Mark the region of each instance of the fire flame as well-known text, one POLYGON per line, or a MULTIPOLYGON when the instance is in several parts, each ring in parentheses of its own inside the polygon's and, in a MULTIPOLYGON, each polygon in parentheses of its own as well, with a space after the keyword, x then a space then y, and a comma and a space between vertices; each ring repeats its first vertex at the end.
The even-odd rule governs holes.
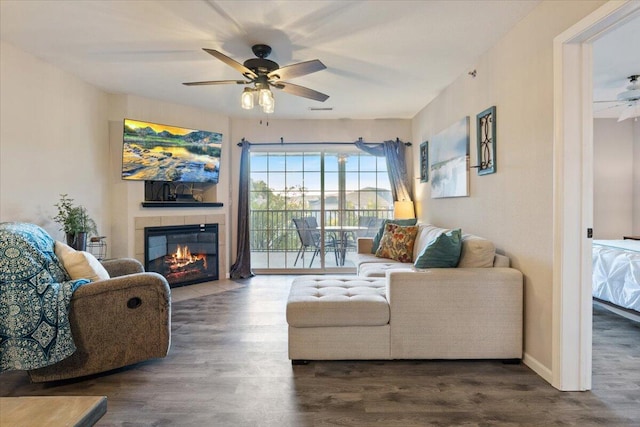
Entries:
POLYGON ((190 261, 192 260, 192 256, 188 246, 185 245, 184 247, 178 245, 176 250, 175 257, 178 261, 190 261))
POLYGON ((192 255, 188 246, 186 245, 182 246, 177 244, 176 252, 171 255, 173 264, 179 266, 185 266, 196 261, 200 260, 204 260, 204 268, 207 268, 207 260, 205 255, 200 254, 192 255))

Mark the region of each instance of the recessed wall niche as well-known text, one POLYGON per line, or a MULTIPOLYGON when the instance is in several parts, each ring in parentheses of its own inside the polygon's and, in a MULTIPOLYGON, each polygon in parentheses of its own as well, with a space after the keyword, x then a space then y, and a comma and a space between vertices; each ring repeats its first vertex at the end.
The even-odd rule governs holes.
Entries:
POLYGON ((145 181, 144 190, 144 201, 161 201, 206 202, 217 202, 217 184, 209 183, 192 183, 174 182, 152 181, 145 181))

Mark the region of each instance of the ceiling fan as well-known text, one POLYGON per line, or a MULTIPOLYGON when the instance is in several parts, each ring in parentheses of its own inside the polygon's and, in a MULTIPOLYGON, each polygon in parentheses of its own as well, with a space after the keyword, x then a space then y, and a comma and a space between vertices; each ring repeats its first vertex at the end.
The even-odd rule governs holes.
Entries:
POLYGON ((247 80, 219 80, 182 83, 189 86, 231 84, 248 85, 253 85, 253 87, 246 87, 242 93, 241 104, 244 109, 252 109, 254 105, 254 98, 258 97, 258 102, 265 113, 273 113, 275 102, 270 87, 274 87, 290 94, 323 102, 330 97, 318 91, 283 81, 289 79, 313 73, 325 69, 325 65, 318 59, 302 62, 281 67, 276 62, 266 59, 273 49, 269 46, 264 44, 257 44, 251 47, 256 57, 247 60, 242 64, 216 50, 203 48, 203 50, 240 72, 247 80))
POLYGON ((622 121, 628 118, 639 117, 640 115, 640 82, 638 81, 640 75, 632 75, 628 77, 630 83, 626 88, 626 90, 618 94, 616 100, 606 101, 594 101, 594 103, 617 103, 609 108, 620 106, 627 106, 621 113, 619 117, 618 122, 622 121))

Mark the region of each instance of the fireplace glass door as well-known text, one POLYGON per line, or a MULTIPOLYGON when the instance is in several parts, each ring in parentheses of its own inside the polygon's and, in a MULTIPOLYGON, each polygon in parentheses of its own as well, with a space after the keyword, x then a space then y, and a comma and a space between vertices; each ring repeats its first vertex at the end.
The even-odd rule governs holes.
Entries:
POLYGON ((214 280, 219 279, 218 266, 218 224, 202 224, 198 225, 171 226, 161 227, 145 227, 145 267, 146 271, 156 272, 164 276, 172 287, 214 280))

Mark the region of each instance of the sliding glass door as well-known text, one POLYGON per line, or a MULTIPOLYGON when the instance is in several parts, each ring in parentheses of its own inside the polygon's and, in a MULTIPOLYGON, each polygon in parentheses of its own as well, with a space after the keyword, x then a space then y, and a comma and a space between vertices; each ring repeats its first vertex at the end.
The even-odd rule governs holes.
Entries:
POLYGON ((381 219, 391 217, 393 205, 385 160, 358 151, 353 147, 337 147, 333 150, 319 150, 316 144, 297 149, 260 151, 259 145, 252 146, 251 162, 250 209, 250 236, 252 267, 255 272, 326 271, 354 271, 353 255, 356 250, 356 237, 375 234, 381 219))

